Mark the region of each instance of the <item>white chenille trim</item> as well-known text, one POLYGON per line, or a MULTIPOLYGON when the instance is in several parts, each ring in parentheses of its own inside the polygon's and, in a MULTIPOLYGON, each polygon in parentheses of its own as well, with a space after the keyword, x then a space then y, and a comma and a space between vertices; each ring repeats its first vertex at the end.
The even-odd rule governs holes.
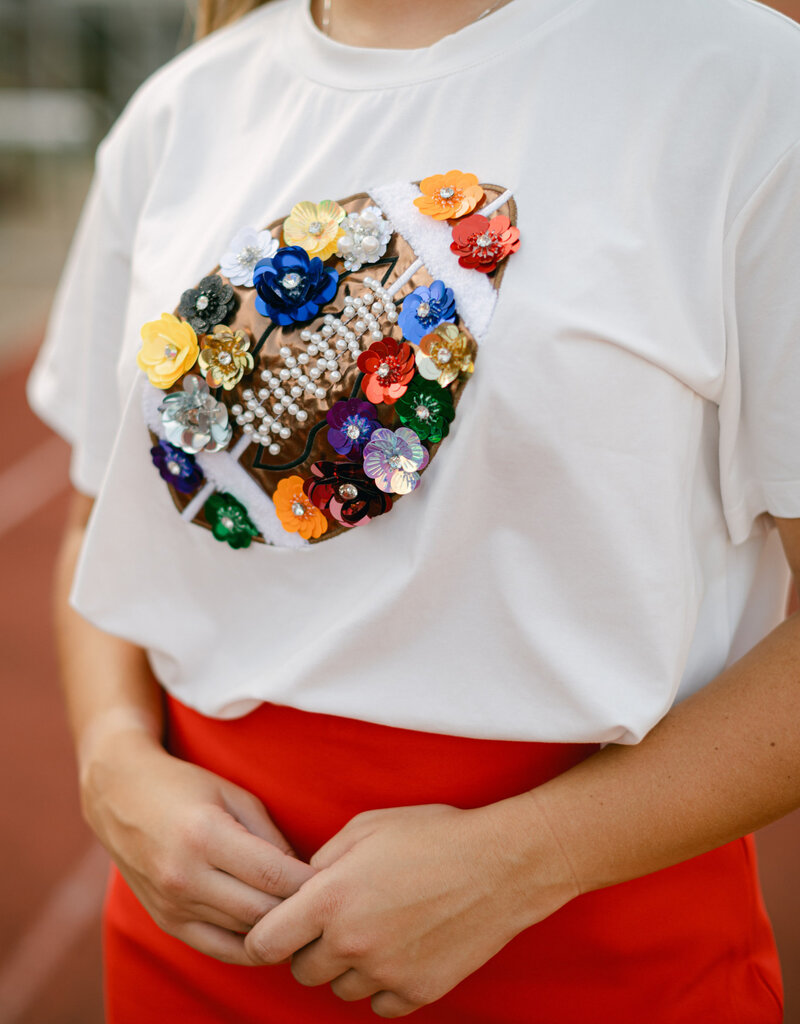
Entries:
MULTIPOLYGON (((199 453, 195 457, 208 482, 192 500, 182 514, 185 518, 192 519, 213 490, 229 492, 244 505, 249 516, 268 544, 280 547, 298 549, 310 546, 298 533, 291 533, 283 529, 271 499, 237 461, 251 441, 244 434, 231 451, 221 451, 214 453, 199 453)), ((165 438, 162 421, 158 408, 164 397, 164 392, 143 383, 142 405, 146 425, 161 439, 165 438)))
MULTIPOLYGON (((417 186, 406 182, 396 182, 369 189, 369 194, 412 248, 434 278, 441 279, 454 293, 457 312, 479 344, 483 342, 495 307, 497 293, 485 274, 461 266, 456 256, 450 250, 452 235, 449 225, 421 213, 413 204, 413 200, 422 194, 417 186)), ((480 213, 485 214, 498 208, 510 198, 512 191, 508 190, 480 213)))

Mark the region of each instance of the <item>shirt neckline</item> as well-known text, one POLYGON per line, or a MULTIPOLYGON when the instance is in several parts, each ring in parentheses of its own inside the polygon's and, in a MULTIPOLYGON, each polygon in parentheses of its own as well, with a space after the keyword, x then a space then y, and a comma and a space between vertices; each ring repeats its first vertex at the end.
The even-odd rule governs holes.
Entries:
POLYGON ((514 0, 479 21, 473 22, 427 47, 414 49, 355 47, 331 39, 319 29, 312 18, 309 0, 289 0, 286 56, 296 71, 319 83, 351 90, 372 90, 395 87, 440 78, 490 59, 517 45, 522 37, 537 31, 554 18, 582 0, 514 0))

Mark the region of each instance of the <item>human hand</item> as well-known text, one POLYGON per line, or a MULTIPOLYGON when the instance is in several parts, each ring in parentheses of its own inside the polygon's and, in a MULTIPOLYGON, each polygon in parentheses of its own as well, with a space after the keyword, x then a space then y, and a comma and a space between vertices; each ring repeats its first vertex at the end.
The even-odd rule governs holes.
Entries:
POLYGON ((81 773, 81 793, 84 816, 118 866, 124 878, 157 925, 199 951, 223 961, 246 965, 254 963, 245 950, 243 933, 314 874, 313 868, 297 859, 258 799, 246 790, 206 770, 173 757, 148 733, 129 729, 96 744, 81 773))
POLYGON ((275 964, 293 953, 292 972, 301 985, 331 984, 334 994, 347 1001, 371 997, 373 1012, 382 1017, 400 1017, 436 1000, 487 961, 520 931, 547 916, 577 894, 572 874, 547 829, 542 829, 543 842, 531 838, 530 802, 513 799, 469 812, 441 804, 373 811, 358 815, 312 857, 311 864, 319 873, 251 929, 245 941, 246 951, 256 963, 275 964))

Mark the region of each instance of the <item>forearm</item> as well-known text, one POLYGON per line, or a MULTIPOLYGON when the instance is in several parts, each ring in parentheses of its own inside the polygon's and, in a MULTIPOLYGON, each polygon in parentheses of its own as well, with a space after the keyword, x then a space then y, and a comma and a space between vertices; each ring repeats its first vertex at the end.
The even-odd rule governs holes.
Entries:
POLYGON ((527 851, 527 862, 535 877, 535 859, 541 856, 542 828, 551 830, 566 857, 581 891, 596 889, 650 873, 709 850, 767 824, 800 805, 800 615, 795 615, 697 694, 677 706, 636 746, 609 746, 565 774, 509 803, 529 816, 531 836, 538 835, 527 851))
POLYGON ((81 772, 98 747, 122 732, 135 731, 156 742, 160 741, 163 725, 162 693, 149 668, 143 651, 134 645, 101 631, 89 623, 70 606, 68 599, 91 501, 77 495, 73 502, 56 569, 54 590, 55 620, 61 679, 81 772))

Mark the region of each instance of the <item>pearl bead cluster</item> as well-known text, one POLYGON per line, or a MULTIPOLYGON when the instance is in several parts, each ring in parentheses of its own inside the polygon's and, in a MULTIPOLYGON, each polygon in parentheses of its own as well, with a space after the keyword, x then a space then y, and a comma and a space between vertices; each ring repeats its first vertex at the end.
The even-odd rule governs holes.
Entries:
POLYGON ((236 422, 251 439, 267 448, 270 455, 281 454, 281 441, 289 440, 293 432, 292 420, 301 425, 307 421, 308 413, 300 404, 304 394, 319 400, 324 399, 330 388, 341 380, 340 360, 349 357, 354 362, 362 350, 361 339, 380 340, 385 336, 379 324, 382 316, 392 325, 398 318, 398 313, 389 293, 377 280, 367 276, 362 280, 369 290, 360 296, 347 298, 340 318, 326 313, 319 331, 301 330, 299 339, 306 343, 306 349, 295 356, 288 345, 278 349, 282 364, 277 373, 267 368, 261 371, 260 376, 263 386, 257 389, 247 388, 242 391, 243 404, 235 403, 230 410, 236 422))

